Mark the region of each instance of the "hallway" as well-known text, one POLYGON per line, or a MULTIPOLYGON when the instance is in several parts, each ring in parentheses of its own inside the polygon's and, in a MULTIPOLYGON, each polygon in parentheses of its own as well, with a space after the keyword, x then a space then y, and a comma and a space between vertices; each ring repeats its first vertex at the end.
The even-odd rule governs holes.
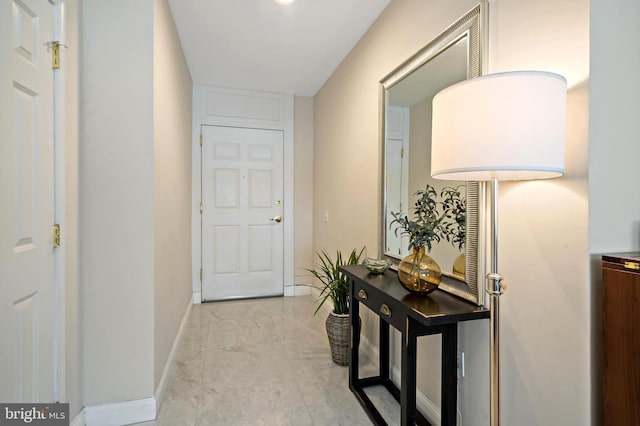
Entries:
MULTIPOLYGON (((323 308, 314 317, 315 299, 309 296, 208 303, 193 306, 177 356, 177 360, 167 388, 158 419, 145 425, 313 425, 371 425, 370 421, 348 387, 348 368, 338 366, 332 362, 324 325, 327 314, 323 308)), ((391 425, 399 410, 386 407, 389 413, 391 425)), ((370 366, 364 368, 365 373, 375 373, 370 366)))

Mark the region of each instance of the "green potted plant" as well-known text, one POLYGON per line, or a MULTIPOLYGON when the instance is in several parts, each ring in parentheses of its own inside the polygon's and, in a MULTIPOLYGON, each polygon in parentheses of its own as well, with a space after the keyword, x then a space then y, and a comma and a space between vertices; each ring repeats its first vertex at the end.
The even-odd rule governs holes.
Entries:
POLYGON ((327 318, 326 325, 333 361, 339 365, 346 366, 349 362, 349 338, 350 334, 349 313, 349 282, 347 277, 338 270, 340 266, 358 264, 365 249, 364 247, 358 252, 354 248, 345 261, 340 250, 336 250, 336 256, 334 260, 324 249, 317 255, 321 263, 315 268, 306 270, 320 281, 321 285, 320 299, 314 314, 316 314, 329 298, 333 304, 333 310, 327 318))
POLYGON ((395 225, 395 231, 396 237, 400 233, 409 237, 409 247, 413 252, 403 259, 398 266, 398 277, 403 287, 412 292, 422 294, 428 294, 437 288, 440 283, 441 275, 441 270, 439 266, 425 251, 430 252, 434 244, 440 241, 443 234, 443 223, 446 215, 442 210, 442 203, 437 200, 438 194, 434 187, 427 184, 424 190, 418 190, 414 195, 416 199, 413 209, 413 214, 410 218, 405 212, 391 212, 394 219, 389 226, 395 225))

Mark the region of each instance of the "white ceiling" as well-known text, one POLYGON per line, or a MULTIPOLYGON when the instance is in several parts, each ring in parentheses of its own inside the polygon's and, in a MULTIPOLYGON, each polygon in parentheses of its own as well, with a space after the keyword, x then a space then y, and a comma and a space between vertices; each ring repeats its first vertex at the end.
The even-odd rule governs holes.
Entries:
POLYGON ((390 0, 297 0, 286 6, 278 4, 273 0, 169 0, 170 5, 194 83, 201 85, 289 93, 313 97, 386 6, 390 0))

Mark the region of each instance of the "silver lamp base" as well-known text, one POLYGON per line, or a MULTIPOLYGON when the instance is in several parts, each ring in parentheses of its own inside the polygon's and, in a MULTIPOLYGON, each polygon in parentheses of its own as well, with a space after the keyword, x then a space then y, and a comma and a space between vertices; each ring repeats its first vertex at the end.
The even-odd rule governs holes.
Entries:
POLYGON ((490 426, 499 426, 500 422, 500 371, 499 366, 500 356, 500 344, 499 299, 507 287, 503 281, 503 276, 495 272, 487 274, 486 291, 490 296, 490 426))

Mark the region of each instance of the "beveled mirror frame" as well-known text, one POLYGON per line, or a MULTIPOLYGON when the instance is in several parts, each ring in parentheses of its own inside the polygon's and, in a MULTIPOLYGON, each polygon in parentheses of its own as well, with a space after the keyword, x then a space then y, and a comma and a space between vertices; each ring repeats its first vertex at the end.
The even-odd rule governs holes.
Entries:
MULTIPOLYGON (((387 92, 413 72, 465 37, 468 37, 468 55, 467 78, 473 78, 481 75, 486 58, 485 50, 487 9, 486 1, 482 1, 415 54, 401 64, 381 80, 379 86, 379 141, 381 149, 381 211, 379 233, 379 257, 390 259, 393 263, 392 268, 397 269, 398 259, 385 253, 387 231, 386 226, 387 195, 386 150, 386 120, 387 92)), ((485 241, 486 227, 484 216, 487 190, 485 183, 467 182, 466 235, 465 251, 466 261, 466 270, 465 281, 448 274, 443 274, 440 289, 480 305, 485 305, 483 286, 485 266, 485 241)))

